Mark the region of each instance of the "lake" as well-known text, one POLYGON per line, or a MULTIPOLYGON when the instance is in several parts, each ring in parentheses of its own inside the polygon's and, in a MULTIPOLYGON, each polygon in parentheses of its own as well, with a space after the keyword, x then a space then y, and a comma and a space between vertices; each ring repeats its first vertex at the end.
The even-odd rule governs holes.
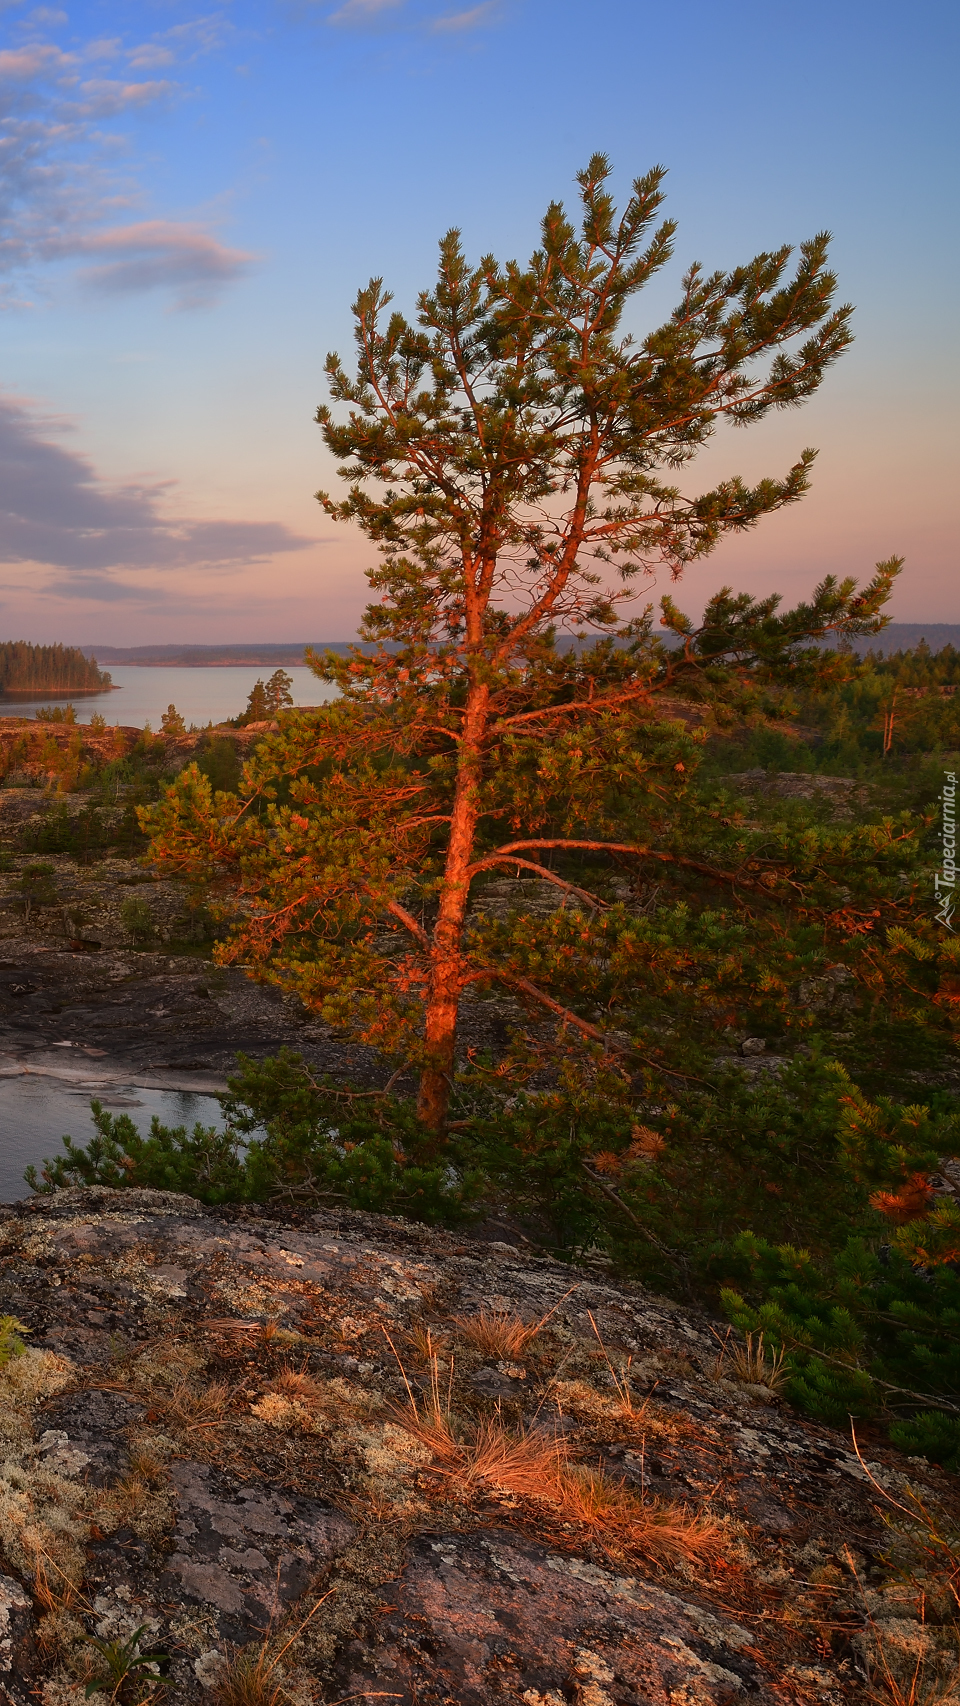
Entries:
MULTIPOLYGON (((112 665, 109 670, 115 689, 90 695, 49 695, 0 701, 0 717, 33 716, 38 708, 51 703, 73 703, 78 723, 88 723, 95 713, 101 713, 109 724, 159 729, 161 717, 172 702, 188 725, 226 722, 243 711, 256 680, 267 680, 272 672, 270 667, 245 665, 215 667, 112 665)), ((319 681, 307 667, 293 665, 285 671, 291 678, 295 706, 320 705, 336 696, 336 688, 319 681)))
MULTIPOLYGON (((219 1102, 209 1095, 113 1085, 95 1093, 48 1077, 27 1075, 0 1078, 0 1201, 12 1201, 30 1194, 23 1178, 24 1167, 63 1153, 60 1137, 65 1133, 85 1145, 93 1134, 88 1105, 94 1093, 112 1111, 129 1113, 139 1128, 147 1132, 153 1113, 166 1124, 191 1126, 197 1121, 222 1128, 223 1118, 219 1102)), ((79 723, 86 723, 99 710, 110 724, 159 729, 161 716, 172 702, 188 724, 220 723, 241 713, 256 679, 267 679, 272 670, 260 666, 188 667, 119 665, 109 669, 117 690, 86 696, 51 696, 0 702, 0 716, 32 716, 39 705, 73 702, 79 723)), ((320 683, 308 668, 291 666, 292 692, 296 706, 322 703, 335 696, 335 689, 320 683)))
POLYGON ((82 1089, 45 1076, 25 1074, 0 1078, 0 1201, 8 1202, 32 1195, 22 1176, 27 1165, 65 1154, 60 1139, 65 1133, 84 1146, 94 1134, 89 1105, 95 1095, 111 1113, 127 1113, 145 1134, 155 1113, 165 1125, 193 1127, 196 1122, 222 1129, 225 1123, 219 1100, 209 1095, 110 1084, 97 1092, 88 1087, 82 1089))

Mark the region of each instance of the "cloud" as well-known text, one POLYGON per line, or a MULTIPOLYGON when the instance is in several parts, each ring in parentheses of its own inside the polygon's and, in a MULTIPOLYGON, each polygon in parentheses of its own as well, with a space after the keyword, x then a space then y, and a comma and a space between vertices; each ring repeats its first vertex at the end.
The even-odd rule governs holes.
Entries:
POLYGON ((440 17, 434 20, 431 26, 432 31, 436 33, 451 33, 469 30, 485 22, 494 11, 496 0, 485 0, 483 3, 461 12, 440 17))
MULTIPOLYGON (((102 589, 115 584, 102 578, 102 570, 240 566, 268 559, 277 553, 296 551, 318 541, 294 533, 281 523, 189 519, 170 514, 164 499, 170 488, 160 483, 111 486, 101 480, 86 458, 54 441, 67 423, 38 417, 23 402, 0 395, 0 563, 38 563, 75 572, 77 595, 95 598, 108 595, 102 589)), ((72 580, 53 583, 58 588, 75 585, 72 580)))
POLYGON ((87 287, 106 293, 129 293, 167 286, 178 292, 178 307, 193 307, 209 300, 214 290, 247 272, 256 256, 226 247, 199 226, 170 222, 151 221, 94 233, 72 244, 74 253, 104 256, 103 264, 82 269, 80 277, 87 287))
POLYGON ((194 59, 200 55, 211 52, 223 46, 231 29, 224 13, 213 13, 196 17, 173 27, 153 39, 161 43, 169 43, 178 50, 183 58, 194 59))
POLYGON ((155 42, 144 44, 127 55, 128 63, 134 70, 152 70, 166 67, 174 63, 175 55, 170 47, 155 42))
POLYGON ((95 79, 80 83, 79 90, 82 100, 79 110, 81 117, 101 120, 155 103, 173 94, 176 85, 166 80, 124 82, 111 79, 95 79))
MULTIPOLYGON (((0 51, 0 272, 30 276, 39 264, 85 256, 102 257, 101 264, 88 267, 82 276, 87 287, 112 293, 172 289, 179 307, 208 305, 218 290, 246 272, 255 257, 228 248, 200 225, 151 219, 117 228, 117 207, 137 203, 136 183, 118 176, 117 159, 122 132, 109 128, 127 115, 170 102, 179 92, 175 80, 136 75, 213 49, 222 39, 224 25, 217 13, 172 28, 149 43, 126 47, 121 38, 99 38, 70 54, 46 40, 0 51), (109 68, 119 76, 88 76, 89 71, 109 68)), ((22 302, 23 291, 9 290, 6 306, 22 302)))
POLYGON ((24 81, 40 74, 66 70, 75 62, 52 44, 34 44, 25 48, 0 50, 0 81, 24 81))
POLYGON ((341 25, 361 25, 370 21, 379 14, 385 11, 394 9, 403 4, 405 0, 345 0, 345 4, 327 18, 328 24, 341 25))
POLYGON ((134 585, 101 575, 77 575, 73 580, 56 580, 47 583, 43 590, 45 596, 52 596, 70 600, 78 599, 107 603, 125 602, 156 603, 166 596, 156 588, 134 585))
MULTIPOLYGON (((362 27, 373 23, 387 12, 406 11, 407 0, 345 0, 344 4, 325 18, 328 24, 345 27, 362 27)), ((455 33, 464 32, 479 26, 489 19, 496 9, 497 0, 481 0, 483 2, 465 10, 428 20, 421 16, 413 18, 411 27, 431 33, 455 33)))

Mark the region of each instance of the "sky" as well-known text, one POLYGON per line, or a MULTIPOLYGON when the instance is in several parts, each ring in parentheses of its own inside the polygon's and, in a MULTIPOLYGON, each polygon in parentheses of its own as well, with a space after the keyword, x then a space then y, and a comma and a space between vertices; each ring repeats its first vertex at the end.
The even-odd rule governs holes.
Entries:
POLYGON ((575 201, 574 174, 598 148, 610 155, 621 202, 634 177, 659 161, 668 168, 666 213, 680 221, 674 262, 630 308, 630 328, 642 334, 667 317, 690 261, 727 269, 759 252, 830 229, 842 300, 854 302, 856 341, 809 403, 745 430, 725 427, 683 481, 703 490, 723 474, 782 474, 807 444, 820 450, 810 495, 688 571, 678 589, 661 582, 694 615, 720 584, 796 602, 827 572, 867 578, 875 561, 898 553, 908 561, 890 608, 898 621, 960 621, 957 563, 957 11, 944 0, 812 0, 804 7, 744 0, 591 0, 240 0, 207 9, 179 0, 96 0, 38 7, 0 0, 0 637, 69 644, 340 639, 355 633, 375 552, 355 530, 328 521, 312 494, 338 480, 314 422, 328 349, 351 353, 350 302, 371 275, 382 275, 406 311, 435 272, 437 238, 457 224, 470 256, 528 257, 549 200, 575 201))

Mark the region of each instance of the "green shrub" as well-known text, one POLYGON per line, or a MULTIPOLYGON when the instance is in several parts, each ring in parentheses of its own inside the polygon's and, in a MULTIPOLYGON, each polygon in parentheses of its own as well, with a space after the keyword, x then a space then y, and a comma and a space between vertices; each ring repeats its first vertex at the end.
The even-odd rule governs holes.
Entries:
POLYGON ((950 1470, 960 1473, 960 1415, 949 1415, 941 1411, 921 1411, 909 1419, 892 1423, 890 1435, 893 1445, 910 1456, 921 1456, 950 1470))
POLYGON ((284 1049, 278 1057, 260 1063, 241 1056, 241 1073, 230 1081, 231 1094, 223 1099, 229 1122, 224 1133, 197 1123, 192 1130, 165 1127, 155 1115, 145 1138, 128 1115, 112 1115, 96 1100, 90 1102, 95 1132, 85 1147, 64 1135, 64 1155, 27 1169, 24 1178, 35 1192, 70 1186, 149 1187, 184 1192, 210 1203, 245 1200, 336 1201, 375 1212, 401 1212, 426 1222, 461 1219, 480 1182, 475 1173, 433 1161, 425 1153, 425 1137, 410 1106, 389 1097, 350 1097, 311 1077, 296 1054, 284 1049))
POLYGON ((73 725, 77 724, 75 707, 71 704, 64 705, 51 705, 40 707, 35 712, 36 721, 73 725))
POLYGON ((56 878, 56 868, 48 862, 34 862, 24 867, 18 880, 11 885, 26 919, 30 918, 33 909, 52 906, 57 903, 58 897, 56 878))
POLYGON ((27 1168, 24 1176, 31 1189, 40 1193, 73 1186, 146 1187, 185 1193, 211 1204, 242 1199, 245 1194, 245 1169, 240 1139, 230 1126, 224 1133, 196 1122, 191 1133, 184 1126, 168 1128, 154 1115, 148 1135, 144 1137, 128 1114, 111 1115, 98 1100, 90 1102, 95 1133, 84 1147, 65 1134, 62 1141, 66 1154, 27 1168))
POLYGON ((763 1331, 768 1344, 785 1347, 789 1374, 784 1393, 803 1411, 834 1426, 846 1426, 849 1416, 875 1416, 893 1388, 905 1399, 921 1393, 956 1404, 960 1388, 960 1276, 949 1263, 930 1270, 919 1269, 895 1246, 883 1244, 880 1215, 875 1216, 874 1238, 849 1237, 842 1249, 817 1258, 787 1245, 775 1246, 749 1232, 714 1253, 715 1266, 733 1277, 721 1290, 721 1305, 728 1318, 742 1331, 763 1331))
POLYGON ((129 936, 136 942, 142 943, 152 939, 157 932, 153 914, 147 902, 138 896, 131 896, 124 900, 121 907, 121 921, 129 936))
POLYGON ((31 1331, 13 1315, 2 1315, 0 1319, 0 1369, 12 1359, 23 1354, 26 1348, 20 1335, 31 1331))
POLYGON ((24 835, 24 845, 29 851, 47 853, 69 853, 84 863, 111 843, 111 831, 104 820, 101 808, 92 800, 87 802, 79 813, 71 813, 65 805, 58 805, 38 826, 30 828, 24 835))
POLYGON ((228 736, 217 736, 204 743, 198 751, 196 762, 201 773, 208 778, 214 792, 236 793, 240 783, 242 765, 235 744, 228 736))
POLYGON ((246 1161, 246 1188, 253 1198, 277 1197, 290 1201, 340 1200, 355 1208, 378 1212, 402 1213, 425 1222, 460 1220, 482 1184, 482 1177, 460 1144, 438 1161, 430 1156, 430 1143, 411 1104, 397 1097, 354 1095, 336 1088, 328 1079, 315 1080, 297 1053, 283 1048, 278 1056, 259 1061, 239 1055, 240 1074, 229 1080, 230 1092, 223 1107, 239 1132, 251 1135, 246 1161))

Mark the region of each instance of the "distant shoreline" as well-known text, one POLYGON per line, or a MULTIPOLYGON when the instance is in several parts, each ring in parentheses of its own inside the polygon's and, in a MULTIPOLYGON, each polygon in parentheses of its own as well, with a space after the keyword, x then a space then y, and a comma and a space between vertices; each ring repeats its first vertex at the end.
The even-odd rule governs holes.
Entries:
MULTIPOLYGON (((285 642, 253 644, 163 644, 124 648, 112 646, 83 646, 77 649, 106 669, 112 665, 161 668, 250 668, 309 667, 304 656, 306 648, 318 653, 329 651, 343 655, 356 647, 368 653, 377 649, 368 642, 352 640, 309 642, 285 642)), ((960 651, 960 623, 923 622, 893 622, 878 635, 858 637, 849 642, 851 649, 861 655, 870 650, 886 654, 915 648, 923 639, 934 653, 951 644, 960 651)), ((576 646, 588 644, 600 636, 584 635, 579 641, 571 636, 559 636, 557 649, 564 651, 576 646)), ((393 651, 396 647, 388 643, 385 649, 393 651)))
POLYGON ((220 657, 204 658, 193 658, 181 656, 148 658, 129 658, 119 659, 113 656, 108 656, 103 659, 105 667, 119 667, 171 668, 178 667, 201 668, 225 668, 276 667, 283 665, 289 668, 309 668, 301 659, 297 661, 273 657, 227 658, 220 657))
POLYGON ((96 697, 113 690, 122 690, 121 684, 111 682, 106 684, 91 688, 34 687, 21 689, 0 690, 0 704, 8 702, 28 702, 42 698, 55 699, 64 699, 96 697))
POLYGON ((111 666, 216 668, 231 667, 255 667, 266 668, 289 667, 308 668, 304 654, 307 648, 320 652, 328 650, 343 654, 349 651, 354 641, 319 641, 252 645, 247 646, 187 644, 156 645, 126 648, 107 646, 84 646, 80 648, 86 657, 107 668, 111 666))

